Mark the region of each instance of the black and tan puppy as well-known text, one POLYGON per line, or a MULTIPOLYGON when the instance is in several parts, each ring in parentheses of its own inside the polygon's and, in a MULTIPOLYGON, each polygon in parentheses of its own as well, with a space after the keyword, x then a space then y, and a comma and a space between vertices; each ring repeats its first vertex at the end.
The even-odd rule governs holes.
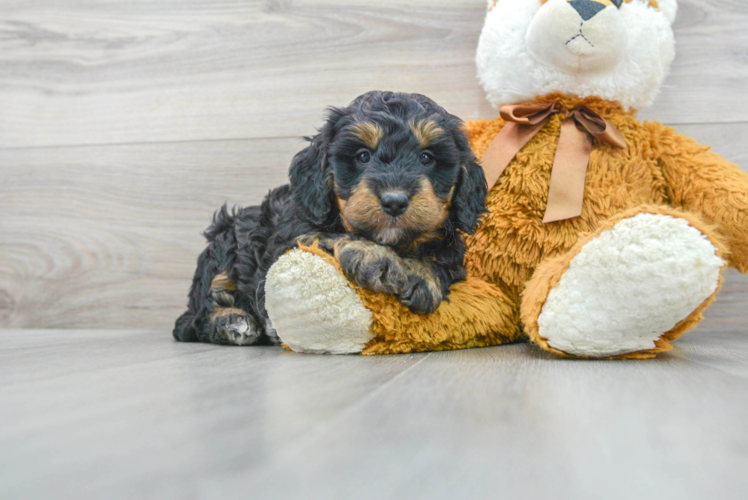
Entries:
POLYGON ((338 259, 349 278, 366 288, 396 295, 400 301, 416 313, 432 313, 448 295, 450 285, 466 276, 463 264, 464 247, 459 231, 472 232, 485 209, 486 185, 483 172, 470 149, 460 120, 423 95, 374 91, 361 96, 345 108, 331 108, 327 121, 307 147, 296 155, 290 168, 290 184, 272 190, 261 205, 228 212, 225 207, 215 214, 212 226, 204 233, 210 243, 200 257, 190 293, 188 310, 177 321, 173 334, 177 340, 247 345, 280 343, 264 309, 264 282, 267 271, 277 258, 300 242, 308 244, 316 241, 338 259))

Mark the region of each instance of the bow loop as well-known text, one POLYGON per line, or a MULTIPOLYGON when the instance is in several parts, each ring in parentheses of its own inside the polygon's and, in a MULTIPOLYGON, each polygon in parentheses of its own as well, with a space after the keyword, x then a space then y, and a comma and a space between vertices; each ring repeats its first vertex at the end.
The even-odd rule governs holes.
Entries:
POLYGON ((553 115, 561 113, 567 117, 562 126, 551 176, 547 207, 543 222, 545 223, 577 217, 582 214, 582 209, 585 178, 591 152, 593 137, 613 147, 623 149, 627 147, 625 140, 618 130, 607 120, 585 105, 568 111, 558 101, 549 104, 529 105, 512 105, 504 106, 500 109, 501 117, 507 122, 489 146, 481 161, 489 187, 493 186, 516 155, 550 120, 553 115))
POLYGON ((572 116, 577 124, 584 130, 599 140, 617 148, 624 149, 627 147, 625 140, 617 129, 607 120, 586 106, 582 106, 572 111, 572 116))
POLYGON ((559 103, 554 103, 549 104, 531 105, 511 105, 503 106, 500 110, 501 116, 504 120, 524 125, 536 125, 542 122, 547 122, 553 114, 560 113, 563 109, 559 103))

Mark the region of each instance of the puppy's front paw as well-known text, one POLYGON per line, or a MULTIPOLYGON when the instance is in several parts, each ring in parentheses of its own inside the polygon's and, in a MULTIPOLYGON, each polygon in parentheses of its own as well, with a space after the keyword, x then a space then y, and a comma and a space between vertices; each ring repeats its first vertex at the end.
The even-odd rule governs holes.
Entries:
POLYGON ((331 253, 332 251, 332 241, 326 234, 319 232, 314 232, 312 233, 305 234, 296 238, 297 243, 306 246, 311 246, 315 244, 318 244, 320 248, 327 251, 331 253))
POLYGON ((361 287, 378 292, 397 294, 403 291, 407 283, 407 277, 401 259, 392 249, 367 241, 358 240, 349 242, 343 246, 336 248, 336 255, 346 275, 361 287))
POLYGON ((358 238, 348 234, 339 234, 333 233, 331 234, 319 232, 314 232, 299 236, 296 239, 298 245, 311 246, 317 244, 319 248, 331 254, 334 254, 337 248, 350 242, 358 238))
POLYGON ((404 291, 396 296, 401 303, 408 307, 412 312, 420 314, 426 314, 433 313, 439 306, 443 299, 442 291, 438 283, 432 280, 417 277, 411 279, 404 291))

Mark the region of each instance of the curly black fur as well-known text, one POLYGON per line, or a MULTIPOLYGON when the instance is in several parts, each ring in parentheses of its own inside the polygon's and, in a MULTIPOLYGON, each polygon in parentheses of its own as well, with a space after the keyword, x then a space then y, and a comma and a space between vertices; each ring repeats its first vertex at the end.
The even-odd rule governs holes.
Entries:
POLYGON ((278 344, 278 339, 264 308, 264 280, 269 267, 284 253, 301 242, 317 241, 340 260, 346 273, 360 285, 392 293, 415 312, 432 312, 448 294, 450 285, 466 276, 463 266, 464 249, 460 231, 472 232, 485 209, 486 181, 461 128, 463 122, 423 95, 374 91, 360 96, 345 108, 331 108, 326 122, 307 147, 295 156, 290 167, 290 184, 271 190, 261 205, 231 210, 224 205, 214 216, 212 225, 204 233, 209 245, 199 257, 189 296, 188 310, 177 320, 173 334, 177 340, 237 344, 278 344), (422 226, 416 215, 407 225, 403 223, 408 212, 393 215, 377 206, 384 195, 393 192, 414 204, 419 195, 424 206, 443 206, 449 212, 433 228, 422 226), (370 138, 361 135, 358 125, 367 124, 375 133, 370 138), (413 126, 427 122, 433 127, 418 135, 413 126), (356 193, 369 196, 355 208, 356 193))

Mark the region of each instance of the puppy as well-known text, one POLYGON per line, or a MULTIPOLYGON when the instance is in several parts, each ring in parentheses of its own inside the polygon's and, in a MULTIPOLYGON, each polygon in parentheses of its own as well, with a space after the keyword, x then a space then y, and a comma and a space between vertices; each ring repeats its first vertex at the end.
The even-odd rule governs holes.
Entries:
POLYGON ((330 109, 326 122, 307 147, 294 157, 290 170, 290 184, 271 190, 261 205, 230 211, 225 206, 215 214, 213 224, 204 232, 209 245, 200 256, 190 292, 188 310, 177 320, 173 334, 177 340, 243 345, 280 343, 264 308, 264 281, 268 268, 283 254, 300 243, 318 245, 336 256, 347 276, 362 287, 394 295, 415 313, 432 313, 449 294, 449 286, 467 276, 463 266, 464 248, 460 232, 472 232, 485 209, 486 181, 461 128, 463 123, 424 95, 373 91, 356 98, 348 107, 330 109))

